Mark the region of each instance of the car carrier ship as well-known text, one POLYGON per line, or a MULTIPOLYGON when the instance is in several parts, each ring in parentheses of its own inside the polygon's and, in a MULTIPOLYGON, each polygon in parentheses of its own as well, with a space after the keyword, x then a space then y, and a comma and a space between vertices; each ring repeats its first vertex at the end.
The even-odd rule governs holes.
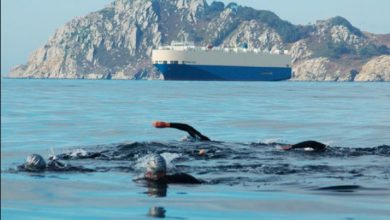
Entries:
POLYGON ((165 80, 188 80, 211 81, 277 81, 290 79, 292 74, 291 65, 291 57, 287 55, 287 51, 275 51, 275 53, 265 52, 258 49, 236 48, 222 48, 209 46, 205 47, 196 47, 193 42, 177 42, 173 41, 170 46, 162 46, 152 51, 152 60, 153 64, 163 75, 165 80))

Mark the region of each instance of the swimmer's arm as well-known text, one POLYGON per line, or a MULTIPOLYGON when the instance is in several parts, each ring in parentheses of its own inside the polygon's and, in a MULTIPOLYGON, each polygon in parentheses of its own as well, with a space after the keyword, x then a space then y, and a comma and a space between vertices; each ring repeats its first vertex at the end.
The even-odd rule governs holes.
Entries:
POLYGON ((187 125, 188 124, 176 123, 170 123, 170 127, 185 131, 189 133, 189 135, 195 138, 196 138, 197 135, 202 141, 210 141, 210 139, 202 134, 191 126, 187 125))
POLYGON ((192 127, 186 124, 180 123, 171 123, 158 121, 153 123, 154 127, 159 128, 176 128, 176 129, 188 132, 190 136, 196 138, 197 136, 203 141, 210 141, 210 139, 206 136, 203 135, 198 131, 192 127))

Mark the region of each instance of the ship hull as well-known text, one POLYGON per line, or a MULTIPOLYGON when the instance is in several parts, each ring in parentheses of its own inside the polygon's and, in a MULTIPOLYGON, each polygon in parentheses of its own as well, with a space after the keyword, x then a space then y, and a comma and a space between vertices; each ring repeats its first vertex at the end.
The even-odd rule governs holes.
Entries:
POLYGON ((287 80, 291 78, 291 68, 285 67, 252 67, 230 66, 197 65, 177 64, 154 64, 157 69, 163 74, 165 80, 182 80, 205 81, 276 81, 287 80))

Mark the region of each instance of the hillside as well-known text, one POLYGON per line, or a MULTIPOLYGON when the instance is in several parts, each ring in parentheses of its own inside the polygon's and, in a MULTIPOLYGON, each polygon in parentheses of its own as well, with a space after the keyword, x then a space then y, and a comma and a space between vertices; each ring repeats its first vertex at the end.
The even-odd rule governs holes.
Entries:
POLYGON ((281 19, 274 13, 242 6, 233 3, 226 5, 220 2, 208 3, 204 0, 117 0, 105 8, 81 18, 76 18, 59 28, 43 47, 37 49, 30 57, 27 63, 13 68, 8 76, 20 78, 72 78, 95 79, 161 79, 160 75, 151 64, 150 57, 152 49, 180 38, 184 32, 198 45, 212 44, 217 46, 234 47, 247 43, 250 48, 259 48, 265 51, 288 50, 293 58, 294 80, 327 81, 352 81, 356 80, 371 81, 390 81, 390 62, 389 35, 379 35, 363 32, 341 17, 336 17, 316 22, 312 25, 295 25, 281 19), (379 77, 367 77, 374 75, 379 77))

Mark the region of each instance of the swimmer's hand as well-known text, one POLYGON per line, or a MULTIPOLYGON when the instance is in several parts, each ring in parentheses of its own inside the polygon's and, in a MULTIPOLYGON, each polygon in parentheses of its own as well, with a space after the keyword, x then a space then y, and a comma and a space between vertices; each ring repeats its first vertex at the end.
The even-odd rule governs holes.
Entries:
POLYGON ((153 121, 153 126, 156 128, 166 128, 170 127, 170 123, 166 122, 159 121, 155 121, 154 123, 153 121))

